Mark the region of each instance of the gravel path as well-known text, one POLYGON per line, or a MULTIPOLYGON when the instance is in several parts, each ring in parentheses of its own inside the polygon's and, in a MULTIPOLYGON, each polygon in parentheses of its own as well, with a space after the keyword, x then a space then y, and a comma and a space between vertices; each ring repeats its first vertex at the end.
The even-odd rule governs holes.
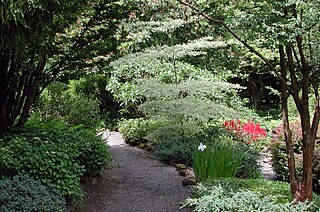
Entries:
POLYGON ((266 148, 261 151, 259 160, 258 161, 259 166, 260 164, 261 174, 262 172, 262 177, 268 180, 276 180, 277 176, 277 175, 274 170, 272 166, 272 159, 270 155, 270 153, 266 148))
POLYGON ((107 170, 104 175, 87 188, 89 192, 84 202, 84 208, 79 211, 85 212, 168 212, 183 211, 191 211, 191 209, 185 209, 179 210, 180 204, 186 197, 191 196, 191 188, 182 186, 182 177, 180 177, 174 167, 168 166, 158 161, 154 156, 143 150, 129 146, 125 143, 120 133, 114 132, 105 132, 102 137, 108 141, 109 151, 114 160, 115 167, 107 170))

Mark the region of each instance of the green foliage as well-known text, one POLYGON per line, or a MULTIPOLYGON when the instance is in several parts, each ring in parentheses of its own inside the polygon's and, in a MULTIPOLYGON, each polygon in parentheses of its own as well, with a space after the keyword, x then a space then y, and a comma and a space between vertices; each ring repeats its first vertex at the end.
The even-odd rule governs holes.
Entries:
POLYGON ((71 155, 67 152, 72 148, 67 144, 56 145, 56 143, 46 143, 36 138, 28 142, 24 137, 16 137, 8 141, 1 140, 1 145, 2 149, 1 154, 2 157, 1 162, 1 166, 12 171, 23 174, 27 174, 35 179, 39 180, 44 184, 49 186, 51 185, 61 193, 65 197, 77 199, 81 198, 84 194, 80 186, 80 176, 82 176, 84 172, 84 168, 74 160, 75 155, 71 155))
POLYGON ((84 8, 85 2, 80 0, 74 0, 66 2, 67 1, 58 0, 47 2, 37 1, 19 0, 18 2, 6 1, 1 1, 0 12, 1 16, 0 35, 1 46, 0 50, 9 49, 13 47, 27 50, 30 47, 34 49, 48 47, 48 40, 53 38, 56 32, 74 21, 81 10, 84 8))
POLYGON ((195 211, 318 211, 318 202, 308 202, 296 204, 290 203, 291 197, 289 191, 289 184, 285 183, 264 180, 260 179, 254 180, 228 179, 218 179, 205 183, 200 183, 196 188, 195 197, 187 199, 184 206, 193 206, 195 211))
POLYGON ((205 80, 207 79, 187 80, 177 84, 168 84, 162 83, 157 80, 149 80, 143 80, 139 82, 138 87, 139 90, 144 97, 146 102, 140 105, 139 108, 143 113, 150 117, 158 116, 165 117, 179 123, 191 121, 198 124, 205 123, 209 120, 216 120, 239 116, 241 114, 237 110, 242 104, 237 95, 237 91, 241 87, 224 82, 205 80))
POLYGON ((255 148, 249 147, 248 146, 237 143, 234 146, 235 151, 239 153, 244 155, 242 162, 242 165, 239 171, 236 176, 240 178, 246 178, 244 179, 254 178, 252 179, 260 178, 261 176, 261 172, 259 164, 257 162, 260 156, 260 151, 255 148))
POLYGON ((160 160, 166 163, 172 164, 176 164, 181 163, 188 165, 191 165, 193 160, 192 157, 193 152, 196 147, 196 143, 195 142, 192 138, 188 137, 183 137, 179 136, 181 137, 174 137, 156 144, 155 149, 155 153, 160 160))
MULTIPOLYGON (((242 165, 243 155, 242 155, 235 151, 231 145, 227 143, 221 143, 217 142, 211 146, 204 149, 203 150, 199 149, 195 151, 194 155, 194 159, 193 166, 196 176, 199 181, 202 181, 213 178, 220 178, 235 177, 242 165)), ((202 142, 199 147, 201 148, 202 142)))
POLYGON ((213 76, 197 75, 195 72, 195 77, 190 78, 185 80, 178 83, 165 83, 160 81, 156 79, 144 79, 138 81, 137 88, 143 95, 148 101, 153 100, 157 100, 176 99, 188 97, 196 97, 196 98, 209 100, 215 103, 223 104, 236 109, 244 105, 239 97, 238 92, 244 88, 238 85, 225 82, 215 78, 213 76))
POLYGON ((297 204, 291 203, 286 203, 278 204, 280 203, 275 203, 268 197, 263 197, 259 192, 255 192, 247 190, 242 190, 235 192, 226 193, 222 186, 217 186, 208 192, 210 194, 197 198, 191 199, 187 199, 184 206, 195 207, 194 211, 204 212, 215 211, 243 211, 241 212, 250 211, 298 211, 304 211, 312 209, 312 205, 308 203, 301 203, 297 204))
POLYGON ((139 119, 135 119, 123 120, 118 123, 119 127, 118 129, 124 137, 127 143, 131 144, 132 145, 137 145, 137 144, 146 142, 146 136, 162 124, 163 123, 159 120, 138 118, 139 119))
MULTIPOLYGON (((214 179, 204 183, 202 184, 204 185, 210 189, 210 186, 220 185, 228 192, 242 190, 246 190, 244 189, 250 190, 256 192, 260 192, 263 196, 274 195, 274 200, 278 203, 282 203, 289 202, 291 199, 289 184, 284 182, 265 180, 267 179, 242 179, 234 178, 230 179, 224 178, 226 179, 214 179)), ((199 193, 201 194, 199 195, 203 194, 205 193, 199 193)))
POLYGON ((118 48, 124 35, 121 35, 119 25, 122 19, 126 18, 131 10, 127 4, 117 0, 101 0, 97 1, 90 1, 90 7, 86 8, 77 18, 77 22, 68 26, 69 27, 57 34, 54 44, 51 50, 54 54, 50 61, 48 69, 55 71, 62 70, 58 77, 63 81, 78 79, 81 77, 90 78, 93 73, 95 75, 100 74, 104 76, 108 73, 108 65, 113 58, 118 57, 119 52, 118 48))
POLYGON ((0 75, 5 77, 0 78, 1 89, 0 90, 0 108, 4 112, 0 114, 0 132, 7 131, 15 126, 21 127, 25 124, 30 114, 30 109, 41 89, 47 85, 61 71, 60 67, 55 70, 48 70, 48 66, 50 59, 55 52, 52 48, 55 36, 71 23, 77 20, 77 16, 89 3, 83 0, 62 0, 42 1, 28 0, 10 1, 0 1, 0 59, 1 63, 0 70, 0 75))
POLYGON ((168 121, 167 122, 163 122, 159 127, 147 135, 146 138, 148 141, 157 144, 161 144, 165 142, 172 142, 182 140, 182 141, 186 139, 187 138, 193 138, 197 135, 203 132, 203 131, 199 126, 195 126, 193 122, 185 123, 175 123, 168 121))
POLYGON ((109 164, 110 160, 107 150, 106 144, 98 138, 93 130, 86 130, 78 126, 72 127, 70 125, 55 119, 43 119, 41 120, 31 120, 27 128, 20 132, 4 134, 0 140, 0 156, 1 154, 0 169, 5 173, 19 173, 29 175, 35 179, 39 180, 44 184, 52 187, 56 189, 65 197, 72 200, 78 200, 83 197, 84 192, 80 185, 80 180, 84 175, 99 174, 109 164))
MULTIPOLYGON (((272 157, 272 165, 274 169, 277 174, 277 177, 281 180, 289 181, 288 167, 287 152, 285 141, 283 133, 283 126, 278 126, 274 131, 273 139, 270 145, 271 149, 272 157)), ((295 161, 297 172, 298 177, 301 178, 302 170, 303 159, 302 154, 302 134, 301 125, 299 121, 291 121, 290 124, 292 135, 293 146, 295 161)), ((312 166, 313 166, 313 188, 314 192, 319 193, 320 191, 320 178, 319 173, 320 169, 319 165, 320 163, 319 156, 320 150, 318 141, 316 142, 315 147, 312 166)), ((320 131, 318 129, 317 139, 320 135, 320 131)))
POLYGON ((138 60, 134 59, 133 63, 126 63, 114 64, 114 70, 112 73, 111 77, 108 81, 106 88, 113 96, 116 101, 123 107, 122 112, 126 112, 137 113, 137 106, 143 102, 144 94, 142 89, 144 89, 143 85, 137 87, 138 81, 145 78, 149 80, 154 78, 160 80, 158 81, 166 83, 181 82, 187 79, 202 79, 206 76, 210 76, 210 74, 204 70, 199 69, 186 63, 178 62, 174 65, 172 62, 164 60, 156 60, 152 59, 148 60, 138 60))
POLYGON ((215 104, 209 100, 205 100, 189 97, 191 98, 185 98, 173 100, 156 100, 147 102, 141 105, 139 108, 142 112, 150 117, 158 117, 156 116, 164 117, 168 119, 174 120, 178 123, 188 122, 188 121, 199 124, 204 124, 210 120, 214 120, 225 119, 231 117, 236 117, 239 113, 235 110, 224 105, 220 104, 215 104))
POLYGON ((83 95, 77 95, 76 93, 72 93, 72 90, 68 90, 69 88, 66 84, 55 82, 57 83, 50 84, 46 90, 43 93, 38 104, 38 110, 42 116, 47 117, 57 117, 61 118, 65 120, 69 123, 76 126, 81 124, 88 128, 95 128, 100 120, 98 104, 99 104, 97 100, 93 98, 87 97, 83 95))
POLYGON ((85 77, 83 77, 77 80, 70 80, 69 85, 70 89, 69 89, 72 94, 75 95, 84 95, 88 97, 99 98, 102 94, 103 90, 105 90, 106 83, 105 80, 105 76, 104 76, 97 74, 89 74, 85 77))
POLYGON ((42 185, 39 181, 36 181, 31 178, 17 175, 18 176, 14 176, 12 180, 8 179, 0 180, 0 211, 6 212, 17 211, 32 211, 30 212, 41 211, 46 212, 53 211, 62 212, 66 210, 66 203, 64 199, 54 190, 42 185))
MULTIPOLYGON (((180 64, 184 60, 188 61, 189 66, 194 66, 191 64, 199 65, 199 61, 196 62, 197 59, 202 59, 200 56, 207 54, 207 50, 210 49, 213 51, 221 48, 225 48, 231 45, 238 44, 234 40, 226 41, 214 37, 208 36, 209 37, 204 37, 181 44, 170 45, 164 45, 160 47, 147 49, 145 51, 141 51, 134 53, 126 55, 111 63, 111 65, 116 66, 123 64, 127 65, 132 64, 138 61, 150 61, 155 60, 169 62, 173 65, 174 64, 180 64)), ((202 67, 205 68, 205 66, 202 67)))

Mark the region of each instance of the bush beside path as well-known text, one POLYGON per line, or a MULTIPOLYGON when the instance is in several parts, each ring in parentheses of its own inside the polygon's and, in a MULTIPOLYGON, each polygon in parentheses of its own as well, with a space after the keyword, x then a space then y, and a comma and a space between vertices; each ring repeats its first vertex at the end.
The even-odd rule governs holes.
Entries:
MULTIPOLYGON (((191 196, 191 188, 182 186, 182 177, 179 176, 175 168, 164 164, 158 161, 154 156, 143 150, 127 145, 119 132, 104 132, 103 137, 108 143, 109 147, 109 151, 112 156, 115 167, 109 169, 99 178, 93 184, 88 186, 88 194, 84 201, 84 208, 81 209, 82 212, 104 211, 113 212, 129 212, 133 211, 146 212, 170 212, 179 211, 180 203, 185 200, 188 196, 191 196)), ((184 208, 180 211, 191 211, 191 209, 184 208)))

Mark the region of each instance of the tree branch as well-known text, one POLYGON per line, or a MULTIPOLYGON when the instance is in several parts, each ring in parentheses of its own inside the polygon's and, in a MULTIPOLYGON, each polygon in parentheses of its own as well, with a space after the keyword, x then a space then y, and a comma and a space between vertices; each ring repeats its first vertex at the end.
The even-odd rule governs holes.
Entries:
POLYGON ((266 58, 263 55, 250 45, 244 40, 235 33, 223 20, 219 20, 215 19, 209 15, 200 10, 196 7, 195 6, 181 0, 178 0, 180 3, 194 10, 199 14, 208 20, 214 22, 215 24, 223 26, 231 35, 241 43, 250 51, 256 55, 265 62, 267 66, 269 66, 274 73, 280 80, 281 82, 289 92, 291 94, 293 93, 292 89, 287 85, 285 80, 278 72, 271 62, 266 58))

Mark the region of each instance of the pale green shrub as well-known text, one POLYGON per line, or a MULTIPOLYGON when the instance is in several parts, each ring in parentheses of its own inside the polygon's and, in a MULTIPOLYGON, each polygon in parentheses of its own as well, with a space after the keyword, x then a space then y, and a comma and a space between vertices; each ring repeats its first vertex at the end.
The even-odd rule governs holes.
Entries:
POLYGON ((318 208, 311 203, 307 202, 303 203, 295 204, 289 202, 283 203, 277 203, 275 200, 275 194, 269 193, 268 195, 264 195, 258 191, 253 191, 244 189, 236 190, 227 190, 219 184, 209 187, 209 188, 202 184, 197 186, 197 192, 198 196, 192 198, 188 198, 183 206, 184 207, 194 207, 194 211, 203 212, 215 212, 213 211, 221 212, 225 211, 226 212, 232 211, 243 212, 250 212, 257 211, 255 212, 286 211, 294 212, 309 211, 316 211, 318 208))

